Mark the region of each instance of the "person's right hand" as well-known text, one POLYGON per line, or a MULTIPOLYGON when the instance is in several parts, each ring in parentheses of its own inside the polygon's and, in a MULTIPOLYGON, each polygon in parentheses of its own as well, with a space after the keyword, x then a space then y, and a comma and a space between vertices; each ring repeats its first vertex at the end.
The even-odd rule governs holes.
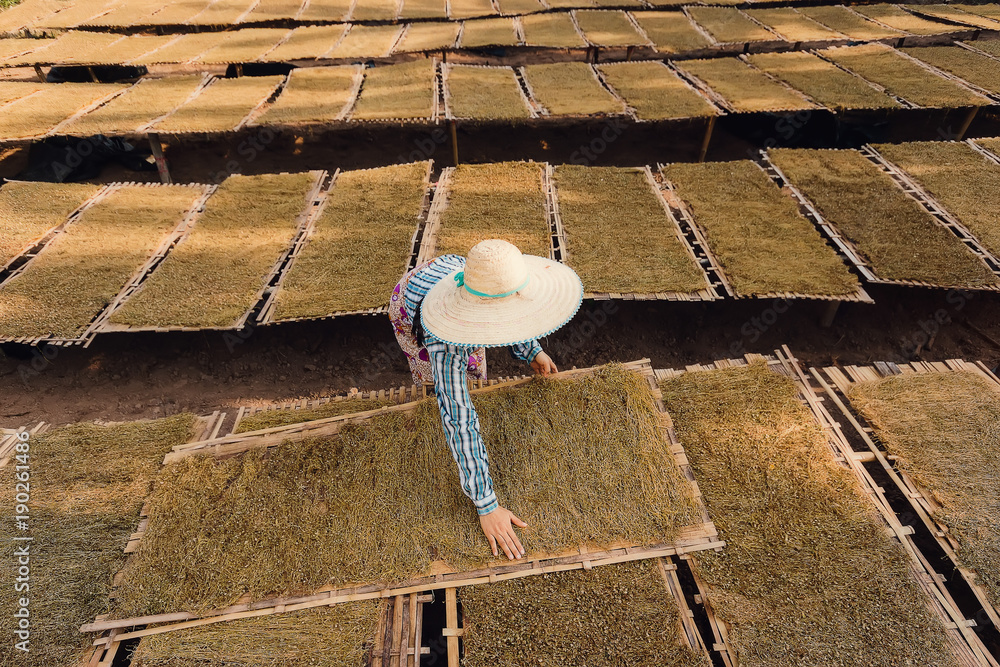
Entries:
POLYGON ((528 525, 504 507, 499 508, 485 515, 480 515, 480 521, 483 531, 489 542, 494 556, 498 556, 498 544, 510 560, 523 558, 525 552, 513 527, 514 525, 523 528, 528 525))

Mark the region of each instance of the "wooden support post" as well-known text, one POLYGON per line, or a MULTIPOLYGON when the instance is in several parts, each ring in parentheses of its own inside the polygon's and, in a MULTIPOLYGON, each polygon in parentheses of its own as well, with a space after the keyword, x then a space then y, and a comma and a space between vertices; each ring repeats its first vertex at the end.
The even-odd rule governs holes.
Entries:
POLYGON ((148 138, 151 149, 160 177, 162 183, 167 184, 171 184, 172 182, 168 167, 162 150, 162 146, 159 137, 157 133, 149 133, 148 138))
POLYGON ((832 324, 842 302, 837 300, 828 303, 826 307, 820 323, 822 328, 829 328, 832 324))
POLYGON ((704 162, 706 157, 717 116, 710 116, 699 154, 698 162, 704 162))
POLYGON ((388 662, 389 667, 405 667, 405 658, 403 658, 406 635, 406 628, 404 627, 408 618, 405 607, 405 596, 395 596, 393 606, 392 639, 388 662))
POLYGON ((238 77, 242 77, 243 75, 243 64, 241 63, 236 63, 234 68, 236 73, 237 78, 238 77))
POLYGON ((457 589, 448 587, 445 591, 446 595, 446 628, 448 663, 448 667, 460 667, 458 628, 457 597, 457 589))
POLYGON ((417 634, 417 615, 419 603, 417 593, 409 594, 408 601, 408 637, 404 643, 405 651, 401 657, 401 663, 403 667, 414 667, 418 655, 420 650, 420 638, 417 634), (414 652, 412 654, 408 653, 410 649, 414 652))
POLYGON ((979 106, 971 108, 965 120, 959 130, 955 139, 957 141, 962 141, 965 134, 968 130, 976 116, 980 108, 979 106))
POLYGON ((96 83, 100 83, 99 79, 97 75, 92 66, 87 66, 87 70, 91 78, 92 82, 96 83))
POLYGON ((47 82, 46 76, 42 69, 40 65, 36 64, 34 66, 34 70, 40 82, 45 83, 47 82))
POLYGON ((459 153, 457 139, 457 124, 455 120, 450 120, 450 133, 454 166, 459 166, 459 153))
POLYGON ((626 61, 631 61, 632 56, 634 51, 635 46, 628 46, 627 49, 626 57, 626 61))

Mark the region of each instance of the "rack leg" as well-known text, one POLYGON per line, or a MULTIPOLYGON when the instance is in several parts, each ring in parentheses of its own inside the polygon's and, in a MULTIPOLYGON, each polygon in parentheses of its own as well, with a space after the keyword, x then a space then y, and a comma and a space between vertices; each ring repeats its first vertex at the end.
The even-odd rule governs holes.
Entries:
POLYGON ((828 328, 832 325, 836 315, 842 302, 838 300, 839 301, 831 301, 827 306, 821 319, 820 325, 824 328, 828 328))
POLYGON ((459 644, 459 640, 460 632, 458 628, 457 599, 457 592, 455 588, 448 588, 445 590, 446 596, 446 629, 443 631, 447 639, 448 667, 460 667, 459 644))
POLYGON ((978 112, 980 107, 973 107, 969 112, 967 116, 959 130, 955 140, 958 141, 962 141, 966 132, 967 132, 978 112))
POLYGON ((716 120, 716 116, 710 116, 699 154, 698 162, 704 162, 713 132, 716 120))
POLYGON ((151 149, 162 183, 171 185, 172 181, 164 155, 162 151, 162 146, 159 137, 157 133, 150 133, 148 137, 151 149))
POLYGON ((34 64, 34 70, 40 82, 45 83, 47 82, 46 76, 42 69, 40 65, 34 64))
POLYGON ((457 123, 453 119, 450 123, 450 134, 452 149, 453 162, 456 167, 459 165, 459 155, 457 135, 457 123))

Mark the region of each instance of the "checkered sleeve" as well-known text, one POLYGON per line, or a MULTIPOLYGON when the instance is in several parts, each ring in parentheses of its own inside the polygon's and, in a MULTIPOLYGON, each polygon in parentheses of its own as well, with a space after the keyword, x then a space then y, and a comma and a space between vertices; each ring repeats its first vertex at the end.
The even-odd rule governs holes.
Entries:
POLYGON ((531 340, 523 343, 514 344, 510 348, 511 355, 515 358, 530 364, 536 355, 543 351, 537 340, 531 340))
POLYGON ((466 378, 468 353, 461 348, 434 341, 426 345, 433 366, 434 386, 447 442, 458 465, 460 481, 463 491, 474 503, 480 516, 491 512, 499 507, 489 472, 488 454, 481 436, 479 419, 472 402, 466 378))

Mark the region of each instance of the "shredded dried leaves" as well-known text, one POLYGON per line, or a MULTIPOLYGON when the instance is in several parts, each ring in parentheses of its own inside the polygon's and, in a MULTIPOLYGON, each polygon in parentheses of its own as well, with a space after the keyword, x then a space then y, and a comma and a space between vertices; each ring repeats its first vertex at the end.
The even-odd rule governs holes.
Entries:
POLYGON ((142 65, 165 63, 186 63, 218 45, 225 39, 228 33, 222 32, 205 32, 201 33, 192 33, 181 35, 178 39, 155 51, 134 59, 133 64, 142 65))
POLYGON ((195 132, 223 132, 233 130, 250 115, 252 111, 270 97, 275 89, 283 80, 283 76, 264 76, 262 77, 242 77, 234 79, 220 79, 205 88, 192 100, 182 106, 165 119, 157 123, 153 129, 159 132, 172 133, 195 132))
POLYGON ((59 37, 47 47, 33 52, 25 59, 23 64, 62 64, 95 62, 89 55, 98 53, 121 40, 121 35, 90 32, 91 31, 70 31, 59 37))
POLYGON ((925 5, 907 5, 906 7, 918 13, 964 24, 994 30, 1000 28, 1000 21, 977 15, 964 10, 969 7, 965 5, 960 6, 944 4, 929 4, 925 5))
POLYGON ((352 120, 428 119, 432 117, 437 94, 435 61, 427 59, 401 64, 367 69, 358 100, 351 114, 352 120))
POLYGON ((350 667, 363 664, 374 638, 379 617, 385 607, 385 601, 364 601, 301 610, 219 623, 144 637, 132 655, 131 667, 204 667, 208 665, 223 665, 235 667, 350 667))
POLYGON ((959 77, 970 83, 995 94, 1000 94, 1000 64, 996 60, 961 47, 951 46, 936 46, 934 47, 912 48, 903 49, 904 52, 937 68, 959 77))
POLYGON ((577 30, 569 13, 548 13, 541 15, 523 16, 521 20, 526 46, 534 46, 572 48, 579 48, 586 47, 587 43, 577 30))
MULTIPOLYGON (((389 413, 345 428, 335 436, 291 443, 270 450, 256 449, 224 461, 203 455, 186 458, 168 466, 159 476, 149 504, 150 526, 124 572, 113 614, 120 616, 223 606, 247 594, 255 600, 273 594, 304 594, 328 584, 337 586, 369 581, 392 582, 427 573, 432 562, 440 560, 461 571, 493 561, 470 501, 460 491, 457 469, 444 440, 437 403, 428 399, 412 413, 389 413)), ((529 559, 589 545, 594 548, 616 543, 647 544, 670 542, 684 526, 702 523, 689 486, 660 431, 660 418, 645 378, 615 365, 577 380, 536 380, 524 386, 481 394, 474 399, 489 452, 492 480, 502 503, 530 525, 520 532, 529 559)))
POLYGON ((749 63, 782 80, 794 88, 803 92, 824 106, 834 110, 900 108, 899 103, 864 80, 811 53, 803 52, 785 52, 781 53, 761 53, 747 56, 749 63))
POLYGON ((230 176, 212 196, 187 237, 179 243, 143 285, 110 319, 112 323, 135 327, 231 327, 255 304, 265 279, 283 252, 289 247, 299 225, 299 216, 306 210, 308 193, 317 179, 314 173, 250 176, 230 176))
POLYGON ((64 222, 69 215, 99 190, 99 186, 84 184, 58 184, 39 182, 25 182, 13 181, 0 186, 0 267, 5 265, 27 248, 28 244, 39 239, 49 230, 64 222))
POLYGON ((331 122, 343 119, 356 94, 356 79, 360 78, 359 68, 355 66, 335 67, 299 68, 292 71, 289 81, 279 97, 254 123, 265 125, 292 125, 331 122))
POLYGON ((802 215, 793 199, 785 195, 756 164, 749 161, 691 164, 672 164, 663 168, 663 175, 677 187, 677 193, 688 205, 695 221, 704 231, 710 248, 719 260, 737 294, 747 296, 774 293, 788 293, 831 296, 854 294, 858 288, 858 281, 807 218, 802 215))
POLYGON ((671 54, 682 53, 708 47, 712 42, 702 32, 698 30, 686 16, 677 12, 636 12, 633 17, 654 44, 658 52, 671 54))
POLYGON ((261 0, 242 22, 248 23, 262 21, 266 21, 288 19, 294 19, 302 8, 303 0, 261 0))
POLYGON ((310 0, 299 17, 299 21, 346 21, 352 4, 352 0, 310 0))
POLYGON ((263 61, 274 62, 282 62, 294 60, 310 60, 322 58, 334 46, 344 33, 345 27, 341 25, 322 25, 320 26, 305 26, 296 28, 288 39, 263 57, 263 61))
POLYGON ((40 92, 29 97, 25 97, 4 106, 0 115, 0 140, 34 137, 45 134, 76 113, 110 95, 129 86, 119 84, 72 83, 49 84, 40 92))
POLYGON ((276 298, 275 319, 320 317, 335 313, 380 307, 388 304, 391 291, 407 268, 411 253, 412 241, 423 207, 427 186, 428 162, 420 162, 373 169, 341 173, 333 186, 322 214, 315 224, 314 232, 285 277, 276 298))
POLYGON ((692 6, 686 8, 686 12, 699 24, 704 28, 720 43, 732 43, 776 40, 777 36, 770 32, 765 28, 749 19, 736 8, 692 6))
POLYGON ((855 667, 859 665, 920 665, 926 667, 957 667, 958 662, 948 649, 945 630, 910 571, 909 558, 887 535, 876 512, 849 471, 834 462, 823 432, 798 399, 795 384, 759 362, 747 367, 688 373, 661 383, 665 403, 692 465, 711 515, 727 545, 723 552, 701 552, 694 558, 717 616, 728 625, 730 642, 742 667, 855 667))
MULTIPOLYGON (((421 18, 447 18, 447 11, 446 0, 403 0, 402 9, 400 13, 400 19, 421 18)), ((346 0, 336 0, 339 1, 348 1, 346 0)))
POLYGON ((613 10, 580 10, 575 12, 576 21, 588 41, 595 46, 613 47, 618 46, 647 45, 647 41, 635 28, 628 18, 625 12, 613 10))
POLYGON ((490 0, 449 0, 448 4, 449 8, 449 18, 454 19, 463 19, 495 15, 496 11, 490 0))
POLYGON ((857 46, 832 48, 821 51, 821 55, 883 87, 889 92, 919 106, 935 108, 951 108, 965 106, 979 106, 991 104, 988 99, 957 83, 939 76, 883 44, 869 44, 857 46))
POLYGON ((948 287, 980 287, 998 284, 998 280, 955 235, 942 226, 886 174, 859 153, 851 150, 812 150, 772 149, 770 157, 785 174, 817 207, 826 220, 838 228, 868 260, 877 276, 883 279, 917 281, 948 287))
POLYGON ((357 24, 353 24, 346 36, 325 56, 332 59, 343 58, 363 58, 380 57, 388 55, 396 41, 402 28, 396 25, 379 25, 369 26, 357 24))
POLYGON ((764 9, 751 9, 746 11, 747 15, 772 29, 784 37, 787 41, 795 42, 821 40, 842 39, 842 35, 827 27, 800 13, 794 7, 777 7, 764 9))
POLYGON ((364 0, 356 3, 355 2, 351 17, 351 21, 384 21, 396 19, 397 9, 397 4, 396 0, 364 0))
POLYGON ((514 21, 510 18, 491 18, 464 22, 460 48, 473 48, 493 46, 515 46, 519 44, 519 40, 514 28, 514 21))
POLYGON ((423 22, 410 24, 402 38, 395 48, 393 52, 412 52, 435 51, 454 47, 458 34, 460 24, 453 22, 423 22))
MULTIPOLYGON (((78 628, 106 611, 112 578, 125 561, 123 549, 138 524, 140 508, 164 454, 190 438, 195 418, 191 415, 180 415, 165 419, 106 426, 79 423, 30 438, 31 491, 30 531, 18 536, 30 536, 31 579, 30 583, 31 619, 30 651, 26 654, 14 648, 14 631, 17 621, 12 615, 25 592, 15 592, 13 583, 0 589, 0 604, 11 612, 0 617, 0 632, 9 639, 0 646, 0 663, 33 667, 81 664, 94 637, 80 634, 78 628)), ((24 544, 10 540, 14 519, 14 503, 10 501, 0 511, 4 537, 0 541, 0 554, 9 563, 15 563, 14 549, 24 544)), ((0 471, 4 488, 14 491, 16 458, 0 471)))
POLYGON ((126 186, 106 195, 56 238, 20 273, 0 288, 0 338, 71 337, 79 335, 112 300, 180 222, 195 202, 201 190, 185 186, 147 188, 135 186, 126 186))
POLYGON ((908 173, 978 238, 990 252, 1000 255, 1000 167, 967 144, 950 142, 921 142, 894 145, 884 144, 875 146, 880 153, 908 173))
POLYGON ((983 139, 975 139, 976 143, 990 151, 995 155, 1000 156, 1000 138, 985 138, 983 139))
POLYGON ((453 117, 480 120, 510 120, 527 119, 531 115, 517 79, 512 69, 504 67, 485 67, 453 65, 447 66, 446 91, 450 112, 453 117))
POLYGON ((90 136, 100 134, 117 134, 135 132, 141 127, 148 124, 178 107, 192 95, 204 79, 200 74, 183 76, 141 80, 138 84, 101 107, 79 118, 66 126, 63 131, 68 134, 80 136, 90 136))
POLYGON ((939 507, 934 515, 959 542, 958 556, 962 564, 976 573, 978 583, 985 588, 993 605, 1000 608, 1000 387, 972 371, 903 375, 852 385, 849 398, 874 427, 880 440, 890 453, 897 456, 897 464, 928 492, 939 507))
POLYGON ((239 423, 235 432, 242 433, 316 420, 377 409, 394 403, 390 401, 375 399, 363 399, 355 397, 341 400, 334 400, 314 408, 292 409, 274 409, 258 412, 243 418, 239 423))
POLYGON ((202 54, 197 58, 197 62, 212 63, 240 63, 257 61, 265 53, 271 50, 288 35, 289 30, 285 29, 259 28, 248 28, 230 32, 228 37, 224 41, 214 48, 202 54))
POLYGON ((441 225, 434 252, 438 255, 454 253, 465 256, 470 248, 480 241, 495 238, 509 241, 526 254, 548 257, 550 253, 551 235, 546 209, 546 198, 542 182, 542 165, 529 162, 504 162, 487 164, 464 164, 454 169, 446 193, 437 192, 436 197, 447 196, 447 206, 441 214, 441 225))
POLYGON ((524 67, 524 75, 535 99, 553 115, 590 115, 623 113, 625 109, 624 104, 603 87, 589 64, 576 62, 529 65, 524 67))
POLYGON ((875 20, 892 28, 916 35, 930 35, 956 31, 957 27, 943 23, 938 23, 921 18, 910 13, 901 7, 889 4, 875 4, 873 5, 860 5, 853 7, 854 11, 868 18, 875 20))
POLYGON ((464 631, 465 667, 564 667, 568 665, 650 667, 708 667, 708 659, 681 644, 679 610, 665 586, 657 560, 598 567, 589 572, 571 571, 460 589, 464 631))
POLYGON ((890 37, 901 37, 904 33, 881 25, 856 14, 847 7, 838 5, 823 5, 797 8, 801 13, 814 20, 855 40, 875 40, 890 37))
POLYGON ((742 112, 757 112, 812 109, 817 107, 799 92, 770 79, 744 62, 736 58, 715 58, 711 59, 681 61, 680 67, 697 77, 722 97, 736 110, 742 112))
POLYGON ((234 23, 255 4, 254 0, 216 0, 204 11, 193 17, 190 23, 194 25, 208 25, 227 26, 234 23))
POLYGON ((642 169, 564 165, 555 169, 555 177, 560 213, 568 241, 569 263, 578 273, 587 292, 610 293, 690 293, 707 288, 707 281, 690 252, 678 237, 676 225, 668 216, 662 202, 642 169), (623 263, 620 253, 609 252, 610 247, 628 254, 629 260, 623 263))
POLYGON ((543 11, 547 8, 538 0, 497 0, 501 15, 524 15, 543 11))
POLYGON ((713 116, 717 114, 715 107, 678 77, 673 71, 662 63, 648 61, 598 65, 605 80, 627 103, 641 120, 664 120, 713 116))

